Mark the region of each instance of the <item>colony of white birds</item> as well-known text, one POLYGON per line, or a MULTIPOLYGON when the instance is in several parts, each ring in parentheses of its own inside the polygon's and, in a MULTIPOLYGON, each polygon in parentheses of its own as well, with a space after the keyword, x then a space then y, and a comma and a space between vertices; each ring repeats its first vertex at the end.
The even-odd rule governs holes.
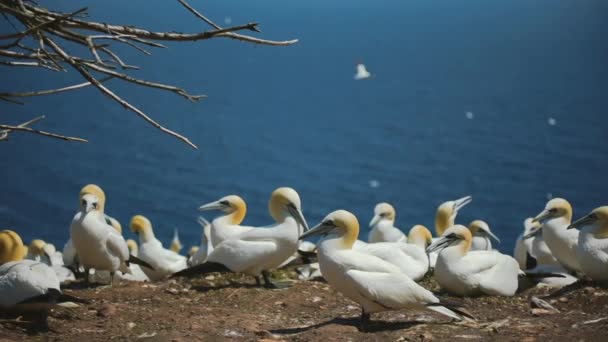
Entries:
POLYGON ((120 223, 105 213, 106 199, 104 191, 98 185, 88 184, 79 193, 79 206, 69 229, 69 239, 61 254, 54 246, 39 239, 34 240, 26 247, 17 233, 10 230, 0 231, 0 309, 40 301, 61 302, 61 285, 82 276, 87 283, 92 279, 112 284, 115 278, 125 281, 159 281, 172 277, 185 277, 213 272, 236 272, 254 276, 258 285, 270 288, 283 288, 289 284, 272 281, 268 271, 294 264, 299 260, 316 256, 317 262, 299 263, 300 280, 321 276, 336 290, 361 305, 363 325, 374 312, 403 309, 430 310, 458 320, 472 319, 466 312, 443 302, 416 282, 431 273, 443 290, 455 296, 513 296, 518 290, 539 284, 560 287, 584 279, 608 285, 608 206, 600 207, 572 223, 572 206, 563 198, 551 199, 536 217, 526 219, 512 256, 503 254, 492 248, 492 240, 499 241, 485 221, 476 220, 465 226, 456 223, 457 213, 472 200, 470 196, 442 203, 437 209, 435 219, 435 239, 424 225, 414 225, 407 234, 395 226, 396 209, 388 203, 380 203, 375 206, 367 243, 359 239, 359 220, 351 213, 342 209, 331 212, 315 227, 309 228, 302 212, 302 201, 293 188, 281 187, 272 192, 269 202, 269 212, 274 222, 264 227, 243 226, 247 208, 244 199, 234 194, 201 206, 200 211, 217 210, 221 214, 210 222, 199 218, 202 229, 201 245, 190 248, 187 257, 179 254, 182 247, 176 230, 169 250, 156 238, 150 220, 141 215, 134 215, 130 222, 130 230, 139 236, 139 243, 124 239, 120 223), (316 244, 301 240, 313 236, 321 237, 316 244))

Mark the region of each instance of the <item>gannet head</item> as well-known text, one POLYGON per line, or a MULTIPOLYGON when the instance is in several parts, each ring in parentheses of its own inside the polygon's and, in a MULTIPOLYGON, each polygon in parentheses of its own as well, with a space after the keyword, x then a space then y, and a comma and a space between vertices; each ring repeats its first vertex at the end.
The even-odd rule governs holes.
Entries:
POLYGON ((437 236, 441 236, 444 234, 445 230, 454 225, 455 218, 457 215, 459 210, 461 209, 472 201, 472 196, 466 196, 459 199, 442 203, 438 208, 436 214, 435 223, 435 227, 437 236))
POLYGON ((45 253, 44 248, 46 244, 43 240, 39 239, 34 239, 36 240, 32 240, 28 248, 28 253, 35 256, 41 256, 45 253))
POLYGON ((131 231, 139 236, 141 242, 146 242, 153 239, 154 237, 153 229, 151 223, 147 218, 142 215, 135 215, 131 220, 130 225, 131 231))
POLYGON ((532 237, 537 236, 541 233, 541 229, 542 225, 539 221, 535 221, 534 218, 530 217, 524 220, 524 232, 522 237, 523 239, 527 239, 532 237))
POLYGON ((194 255, 198 252, 199 248, 198 246, 192 246, 189 250, 187 254, 188 257, 192 257, 194 255))
POLYGON ((137 242, 132 239, 128 239, 126 242, 128 248, 131 255, 137 256, 138 250, 138 246, 137 242))
POLYGON ((432 235, 430 231, 426 227, 422 225, 416 225, 411 228, 409 232, 407 242, 417 245, 425 249, 432 243, 432 235))
POLYGON ((88 184, 81 189, 79 199, 80 197, 80 207, 82 211, 87 213, 93 210, 103 213, 106 199, 104 191, 98 186, 94 184, 88 184))
POLYGON ((369 224, 370 227, 374 227, 376 225, 382 220, 386 220, 394 222, 396 217, 396 212, 394 208, 391 204, 384 202, 377 204, 374 209, 374 216, 369 224))
POLYGON ((221 210, 227 215, 231 216, 231 224, 238 225, 242 222, 245 216, 247 210, 245 201, 240 197, 236 195, 230 195, 222 198, 216 201, 208 203, 199 207, 199 211, 216 210, 221 210))
POLYGON ((283 222, 287 216, 293 217, 306 232, 309 228, 305 219, 301 211, 301 201, 299 195, 294 189, 287 187, 281 187, 274 190, 269 201, 269 210, 270 214, 276 222, 283 222))
POLYGON ((470 250, 472 241, 472 235, 470 231, 467 227, 460 225, 454 225, 446 230, 441 238, 432 244, 427 248, 427 253, 429 253, 443 249, 452 246, 457 245, 462 255, 464 255, 470 250))
POLYGON ((179 241, 178 231, 176 227, 174 230, 174 236, 171 242, 170 249, 175 252, 178 253, 183 247, 180 240, 179 241))
POLYGON ((17 233, 11 230, 4 230, 0 232, 0 265, 8 262, 15 261, 19 261, 23 259, 27 253, 27 248, 23 245, 23 241, 17 233))
POLYGON ((537 221, 543 223, 549 220, 557 218, 563 218, 567 220, 567 222, 571 222, 572 218, 572 208, 569 202, 562 198, 555 198, 547 202, 545 209, 534 218, 533 221, 537 221))
POLYGON ((567 227, 570 229, 574 228, 578 229, 582 229, 589 226, 597 227, 593 234, 597 238, 608 238, 608 206, 603 206, 595 209, 585 216, 577 220, 567 227))
POLYGON ((324 218, 321 223, 306 232, 300 236, 300 240, 310 236, 320 235, 323 236, 331 234, 338 236, 341 240, 340 247, 346 249, 351 249, 358 237, 359 231, 359 224, 357 218, 350 212, 343 210, 338 210, 331 213, 324 218))
POLYGON ((491 237, 499 243, 500 243, 500 239, 495 235, 491 232, 489 225, 484 221, 480 220, 475 220, 470 223, 468 227, 472 235, 474 236, 478 234, 487 235, 491 237))

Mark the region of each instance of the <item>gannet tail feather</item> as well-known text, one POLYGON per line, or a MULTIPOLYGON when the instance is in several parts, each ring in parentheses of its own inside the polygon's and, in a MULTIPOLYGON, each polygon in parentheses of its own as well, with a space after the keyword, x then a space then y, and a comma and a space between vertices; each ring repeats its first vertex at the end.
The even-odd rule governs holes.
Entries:
POLYGON ((548 272, 534 272, 524 271, 522 275, 521 273, 520 276, 526 277, 532 279, 545 278, 554 277, 559 278, 563 278, 567 277, 564 274, 548 272))
POLYGON ((221 272, 231 272, 231 270, 224 265, 219 263, 211 262, 205 262, 205 263, 193 266, 180 271, 173 274, 170 278, 181 277, 191 277, 199 275, 202 275, 210 273, 221 272))
POLYGON ((147 268, 154 271, 155 269, 148 263, 147 262, 132 255, 129 255, 129 258, 127 264, 133 263, 147 268))
POLYGON ((444 303, 431 303, 426 305, 428 309, 442 314, 458 320, 476 320, 473 316, 464 310, 451 305, 447 305, 444 303))

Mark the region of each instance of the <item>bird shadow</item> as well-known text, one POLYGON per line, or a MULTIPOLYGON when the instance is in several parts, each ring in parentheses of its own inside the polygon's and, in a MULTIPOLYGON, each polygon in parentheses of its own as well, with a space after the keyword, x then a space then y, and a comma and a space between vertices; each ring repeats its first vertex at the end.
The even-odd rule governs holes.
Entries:
POLYGON ((79 290, 97 288, 102 287, 106 287, 110 284, 88 282, 90 283, 87 284, 86 282, 82 281, 70 281, 72 282, 68 282, 61 285, 61 289, 79 290))
POLYGON ((393 321, 373 320, 368 322, 365 326, 361 326, 359 317, 349 318, 344 318, 338 317, 327 321, 303 327, 288 328, 269 330, 270 332, 275 334, 290 335, 297 334, 320 328, 332 324, 348 326, 353 326, 360 332, 372 333, 377 332, 402 330, 411 328, 417 325, 424 324, 428 324, 428 322, 418 321, 398 321, 400 322, 393 321))

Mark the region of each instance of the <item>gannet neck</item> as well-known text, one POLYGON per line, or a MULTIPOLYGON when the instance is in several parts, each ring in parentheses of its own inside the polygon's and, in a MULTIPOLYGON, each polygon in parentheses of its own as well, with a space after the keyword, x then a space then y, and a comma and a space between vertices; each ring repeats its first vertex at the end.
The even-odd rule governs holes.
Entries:
POLYGON ((426 227, 422 225, 416 225, 412 227, 408 235, 408 243, 416 245, 424 249, 432 243, 432 235, 430 231, 426 227))
POLYGON ((233 210, 228 214, 226 219, 229 224, 236 225, 240 225, 243 221, 245 217, 247 211, 247 207, 245 201, 240 197, 235 195, 231 195, 229 200, 230 206, 233 210))
POLYGON ((131 230, 135 233, 139 235, 140 243, 145 243, 156 239, 153 230, 151 223, 147 218, 141 215, 135 215, 132 219, 130 224, 131 230))
POLYGON ((436 232, 438 236, 442 236, 445 231, 450 227, 454 225, 456 214, 453 209, 453 204, 450 200, 450 202, 446 202, 439 206, 436 213, 435 226, 436 232))
POLYGON ((299 196, 295 190, 291 188, 287 187, 281 187, 274 190, 269 201, 269 213, 277 223, 281 223, 288 217, 292 216, 287 209, 287 206, 291 204, 298 210, 301 210, 301 201, 299 196))
POLYGON ((23 244, 23 242, 19 235, 15 232, 10 230, 4 230, 0 232, 0 265, 8 262, 15 261, 19 261, 23 259, 27 253, 26 247, 23 244))
MULTIPOLYGON (((81 202, 83 198, 86 194, 96 196, 98 200, 98 203, 97 210, 103 213, 105 209, 106 196, 105 195, 104 191, 98 186, 94 184, 88 184, 81 189, 79 198, 81 202)), ((80 203, 79 206, 80 208, 80 203)))
POLYGON ((139 247, 138 246, 136 242, 132 239, 128 239, 127 242, 126 240, 127 246, 130 252, 133 256, 137 256, 139 247))
POLYGON ((30 255, 41 256, 44 252, 44 248, 46 244, 43 240, 39 239, 36 239, 32 240, 28 248, 28 253, 32 254, 30 255))

